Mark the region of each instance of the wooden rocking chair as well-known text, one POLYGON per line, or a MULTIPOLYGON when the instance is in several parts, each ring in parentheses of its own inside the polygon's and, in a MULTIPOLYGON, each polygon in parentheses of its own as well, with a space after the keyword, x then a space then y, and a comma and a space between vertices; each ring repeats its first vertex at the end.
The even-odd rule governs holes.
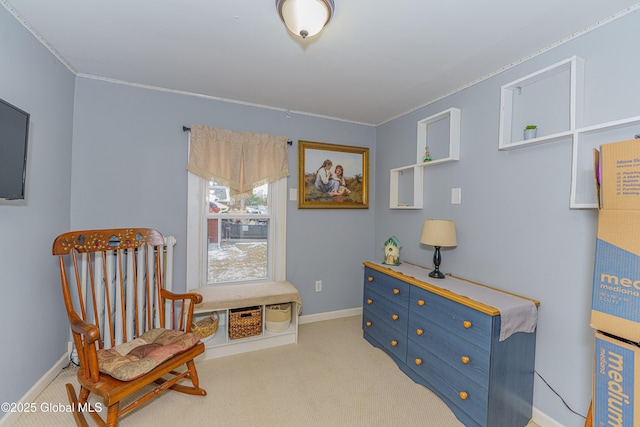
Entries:
POLYGON ((207 392, 199 386, 194 358, 204 352, 204 346, 197 335, 190 333, 194 305, 202 301, 202 296, 193 293, 175 294, 163 288, 164 240, 162 234, 152 229, 132 228, 124 229, 88 230, 65 233, 56 238, 53 245, 53 254, 59 256, 63 296, 80 365, 77 375, 80 386, 78 398, 72 384, 65 385, 77 426, 88 426, 84 413, 88 412, 100 426, 116 427, 119 417, 169 388, 184 393, 205 396, 207 392), (121 400, 151 384, 155 387, 124 408, 120 408, 121 400), (97 411, 99 405, 91 405, 88 399, 91 393, 100 397, 107 410, 106 423, 97 411), (189 379, 193 386, 178 384, 182 379, 189 379), (184 364, 186 369, 176 370, 184 364))

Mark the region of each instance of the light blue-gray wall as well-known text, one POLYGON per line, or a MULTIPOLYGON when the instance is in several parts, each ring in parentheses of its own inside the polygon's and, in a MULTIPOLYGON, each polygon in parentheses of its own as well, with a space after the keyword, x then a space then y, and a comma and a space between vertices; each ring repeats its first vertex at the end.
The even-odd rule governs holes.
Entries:
MULTIPOLYGON (((640 86, 636 77, 640 59, 635 53, 640 19, 638 12, 595 30, 476 85, 376 128, 350 123, 280 111, 74 76, 6 11, 0 7, 0 97, 32 113, 27 199, 25 204, 0 204, 2 286, 5 308, 0 316, 0 329, 10 346, 3 346, 0 391, 0 401, 17 401, 64 353, 68 336, 55 260, 50 254, 51 242, 59 232, 84 227, 152 226, 177 237, 175 280, 179 290, 185 275, 187 137, 181 126, 195 123, 231 129, 288 136, 295 144, 290 148, 288 188, 297 188, 298 139, 369 147, 371 151, 371 208, 367 210, 298 210, 295 201, 288 201, 287 277, 300 289, 306 315, 362 306, 362 260, 381 260, 383 242, 393 234, 403 243, 401 259, 430 267, 432 248, 419 246, 418 237, 424 217, 453 218, 457 224, 459 246, 442 252, 444 271, 541 300, 535 369, 578 411, 585 415, 590 399, 593 338, 589 323, 594 242, 597 211, 569 209, 571 143, 567 140, 506 152, 497 150, 500 86, 575 54, 586 59, 585 118, 586 125, 639 115, 640 86), (461 161, 425 169, 425 209, 414 211, 389 210, 389 169, 415 162, 417 120, 456 106, 462 110, 461 161), (462 205, 449 204, 452 187, 462 187, 462 205), (323 292, 314 292, 314 281, 323 280, 323 292)), ((534 407, 569 427, 583 425, 583 420, 569 412, 547 386, 536 377, 534 407)))
MULTIPOLYGON (((182 131, 183 125, 200 124, 234 130, 286 136, 295 143, 289 149, 289 189, 297 188, 298 165, 297 144, 298 139, 368 147, 373 158, 375 151, 375 127, 294 114, 288 119, 286 112, 143 88, 79 77, 76 86, 73 157, 73 176, 71 204, 71 225, 72 229, 127 226, 150 226, 177 237, 174 287, 184 290, 186 252, 187 152, 188 134, 182 131)), ((362 299, 361 260, 372 257, 374 210, 298 210, 296 201, 287 201, 287 278, 299 289, 303 303, 303 315, 359 307, 362 299), (315 280, 323 280, 323 292, 315 293, 315 280)))
POLYGON ((74 81, 74 75, 62 64, 15 19, 4 8, 0 7, 0 98, 30 113, 30 130, 28 153, 26 197, 24 201, 0 202, 0 291, 2 306, 0 313, 0 331, 3 343, 0 350, 0 402, 16 402, 62 357, 67 348, 68 328, 60 291, 59 275, 55 258, 50 254, 54 236, 69 228, 71 159, 74 81))
MULTIPOLYGON (((586 415, 590 400, 593 353, 593 333, 589 326, 597 213, 595 209, 580 210, 569 209, 572 151, 571 140, 566 140, 506 151, 498 151, 500 96, 501 86, 577 54, 585 60, 585 126, 636 116, 640 115, 640 56, 636 54, 640 30, 640 13, 634 13, 553 49, 518 66, 421 109, 378 127, 376 146, 376 170, 375 243, 382 242, 393 234, 403 243, 401 259, 426 266, 432 266, 433 248, 419 245, 419 235, 424 218, 448 218, 456 221, 458 245, 455 249, 442 249, 442 271, 517 293, 540 301, 535 370, 579 413, 586 415), (452 107, 461 108, 461 158, 459 162, 425 168, 424 185, 424 209, 413 211, 389 210, 387 201, 389 192, 388 169, 411 164, 415 158, 417 121, 452 107), (450 204, 452 188, 462 188, 462 204, 450 204)), ((585 420, 571 413, 554 393, 536 376, 533 406, 567 426, 582 426, 585 420)), ((618 137, 630 139, 638 132, 637 127, 618 137)), ((541 102, 536 107, 543 110, 554 108, 541 102)))

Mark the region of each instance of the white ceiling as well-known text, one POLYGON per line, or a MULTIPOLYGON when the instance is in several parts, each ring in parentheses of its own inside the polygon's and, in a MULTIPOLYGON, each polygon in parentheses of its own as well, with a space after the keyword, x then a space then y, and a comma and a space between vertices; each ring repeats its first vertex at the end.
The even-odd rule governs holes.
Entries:
POLYGON ((424 105, 552 46, 598 26, 613 16, 621 16, 640 7, 634 0, 438 0, 335 0, 335 17, 320 35, 303 41, 289 33, 278 17, 274 0, 54 0, 0 0, 2 4, 29 28, 76 74, 208 96, 373 125, 382 123, 424 105))

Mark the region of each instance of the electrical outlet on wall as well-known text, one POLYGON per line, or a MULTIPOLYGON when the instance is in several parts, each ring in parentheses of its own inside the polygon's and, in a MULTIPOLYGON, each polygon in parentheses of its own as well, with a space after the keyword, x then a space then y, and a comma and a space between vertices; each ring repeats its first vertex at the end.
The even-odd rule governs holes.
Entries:
POLYGON ((322 290, 322 282, 323 281, 319 280, 315 282, 315 291, 317 292, 321 292, 322 290))

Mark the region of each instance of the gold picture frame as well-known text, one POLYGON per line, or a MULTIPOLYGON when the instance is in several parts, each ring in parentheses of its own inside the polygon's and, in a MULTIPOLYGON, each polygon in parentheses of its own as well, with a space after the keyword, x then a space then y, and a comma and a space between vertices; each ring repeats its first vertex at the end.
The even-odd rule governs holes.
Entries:
POLYGON ((298 209, 369 209, 369 148, 299 140, 298 145, 298 209), (342 169, 342 175, 338 169, 342 169))

